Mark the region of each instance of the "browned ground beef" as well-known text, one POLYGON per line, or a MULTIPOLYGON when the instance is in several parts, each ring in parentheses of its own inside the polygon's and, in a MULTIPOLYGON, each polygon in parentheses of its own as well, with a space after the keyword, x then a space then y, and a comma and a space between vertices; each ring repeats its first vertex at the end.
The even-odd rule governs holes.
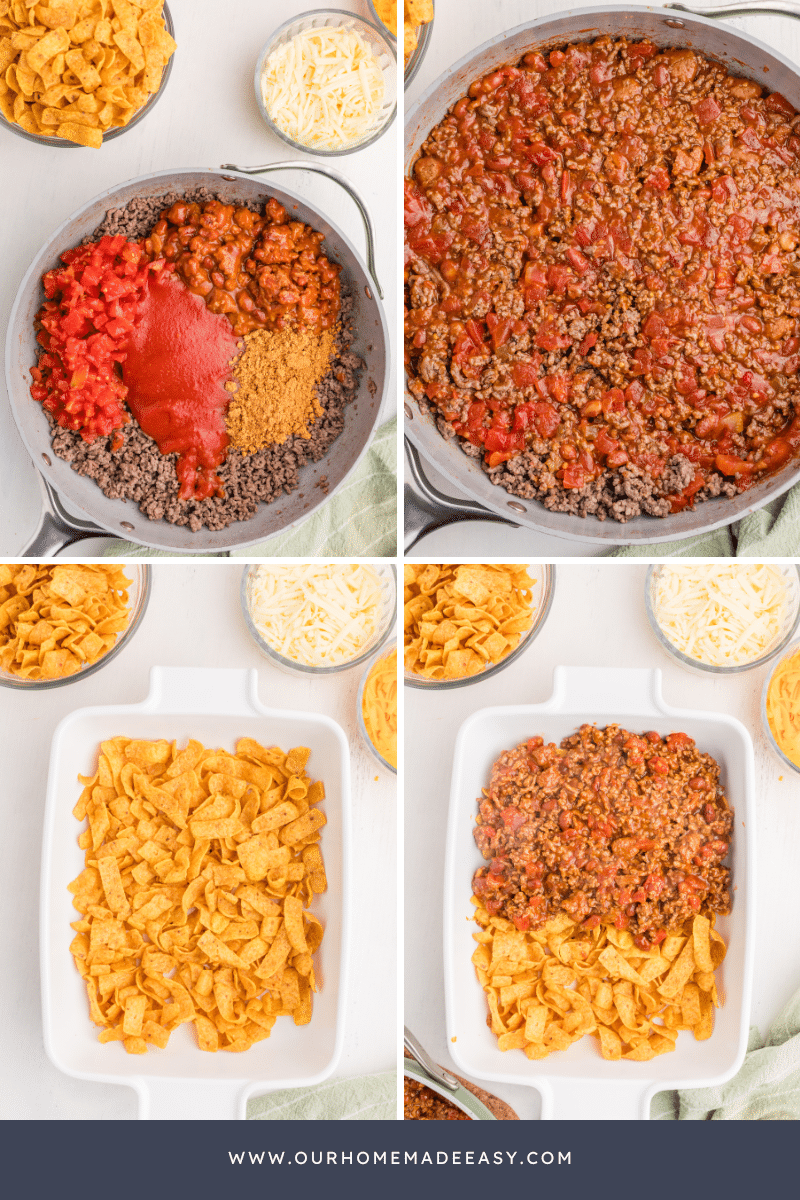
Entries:
POLYGON ((721 865, 729 850, 734 818, 719 783, 719 766, 684 733, 634 735, 614 724, 602 729, 586 724, 556 747, 537 736, 502 754, 493 767, 489 787, 480 801, 474 836, 482 855, 492 863, 476 872, 472 888, 489 912, 505 916, 520 929, 538 929, 561 911, 589 929, 611 919, 619 929, 630 929, 639 947, 651 946, 699 912, 730 912, 730 869, 721 865))
MULTIPOLYGON (((113 499, 134 500, 147 518, 165 521, 197 531, 204 526, 213 531, 254 516, 260 503, 269 503, 299 488, 301 467, 320 460, 344 428, 344 410, 355 394, 363 361, 349 349, 354 335, 351 324, 352 298, 343 294, 335 357, 328 375, 316 388, 324 412, 310 429, 309 439, 293 436, 285 442, 248 456, 231 447, 218 473, 225 487, 225 497, 202 500, 179 499, 180 486, 175 470, 178 454, 161 455, 155 440, 143 432, 133 418, 124 428, 124 442, 118 450, 111 450, 113 437, 100 437, 87 444, 78 433, 63 429, 50 420, 54 454, 70 463, 75 472, 93 479, 104 494, 113 499)), ((217 197, 203 188, 185 194, 167 193, 155 198, 135 198, 125 208, 109 210, 104 221, 86 241, 94 241, 105 235, 121 234, 131 241, 145 236, 163 210, 182 198, 201 204, 217 197)))
POLYGON ((458 436, 462 450, 480 460, 492 483, 552 510, 624 521, 639 515, 665 516, 713 496, 732 496, 785 464, 800 448, 797 378, 800 346, 800 115, 768 83, 742 79, 690 49, 669 49, 607 36, 543 53, 534 51, 476 81, 428 136, 406 184, 406 351, 410 390, 446 437, 458 436))
POLYGON ((469 1115, 444 1099, 430 1088, 416 1080, 404 1077, 404 1120, 470 1120, 469 1115))

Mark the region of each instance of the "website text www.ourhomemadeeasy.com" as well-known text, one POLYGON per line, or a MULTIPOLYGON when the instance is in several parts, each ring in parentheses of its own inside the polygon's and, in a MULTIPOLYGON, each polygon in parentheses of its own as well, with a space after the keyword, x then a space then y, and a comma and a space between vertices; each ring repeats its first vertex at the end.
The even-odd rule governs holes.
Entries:
POLYGON ((385 1150, 338 1151, 334 1150, 262 1151, 229 1151, 227 1151, 231 1166, 286 1166, 290 1165, 339 1166, 421 1166, 461 1165, 472 1166, 546 1165, 571 1166, 571 1151, 519 1151, 437 1150, 433 1151, 385 1150))

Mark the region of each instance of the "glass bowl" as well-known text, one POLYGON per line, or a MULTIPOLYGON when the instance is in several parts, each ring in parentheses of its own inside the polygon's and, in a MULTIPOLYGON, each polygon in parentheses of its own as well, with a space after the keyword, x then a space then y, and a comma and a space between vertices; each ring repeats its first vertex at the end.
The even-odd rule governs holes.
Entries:
MULTIPOLYGON (((62 678, 33 680, 20 678, 0 670, 0 685, 20 690, 35 691, 46 690, 79 682, 105 667, 119 654, 132 638, 140 626, 149 602, 152 578, 150 565, 122 563, 120 565, 132 582, 128 590, 130 611, 130 619, 127 628, 119 633, 113 647, 96 661, 83 667, 76 673, 62 678)), ((68 560, 58 560, 56 565, 68 565, 68 560)))
MULTIPOLYGON (((379 659, 392 653, 392 647, 383 649, 382 653, 375 655, 367 665, 360 681, 356 702, 356 715, 358 731, 369 752, 377 764, 390 773, 396 775, 398 769, 387 761, 374 745, 367 731, 363 715, 363 695, 366 682, 373 667, 379 659)), ((399 660, 399 646, 398 648, 398 662, 399 660)))
POLYGON ((278 653, 261 635, 255 625, 250 612, 253 582, 258 571, 270 568, 265 563, 254 563, 246 567, 242 576, 240 592, 242 612, 248 632, 263 656, 276 666, 288 673, 309 676, 323 676, 336 674, 364 663, 375 655, 385 642, 396 621, 397 605, 397 579, 395 566, 383 563, 368 563, 380 581, 383 606, 377 629, 372 637, 355 658, 345 662, 327 666, 311 666, 297 662, 278 653))
POLYGON ((418 39, 417 44, 404 70, 404 90, 408 88, 416 76, 419 70, 428 48, 432 34, 435 16, 434 20, 418 27, 418 39))
POLYGON ((477 674, 457 679, 429 679, 404 670, 404 684, 414 688, 436 690, 447 690, 479 683, 494 676, 507 667, 525 652, 542 630, 548 616, 553 600, 555 588, 555 568, 553 564, 524 563, 514 563, 527 566, 529 573, 536 581, 532 590, 535 612, 533 624, 529 630, 522 634, 519 644, 505 657, 498 662, 490 665, 477 674))
POLYGON ((396 114, 397 72, 396 53, 391 35, 382 27, 344 10, 320 9, 307 12, 286 22, 275 31, 260 53, 255 67, 254 86, 257 103, 263 119, 272 132, 285 143, 297 150, 324 157, 335 157, 366 147, 380 138, 390 126, 396 114), (294 36, 309 29, 342 26, 356 30, 371 47, 382 69, 385 87, 384 102, 374 124, 361 138, 335 150, 318 149, 293 139, 275 124, 268 113, 262 94, 261 77, 265 63, 275 49, 291 41, 294 36))
MULTIPOLYGON (((170 57, 163 71, 158 90, 150 95, 148 99, 125 126, 115 128, 104 134, 103 139, 104 143, 120 136, 132 129, 151 111, 164 91, 173 66, 176 50, 170 57)), ((80 145, 61 138, 35 135, 24 130, 18 125, 8 121, 0 112, 0 126, 31 142, 52 147, 72 149, 84 149, 80 145)), ((163 8, 163 14, 166 31, 174 38, 174 26, 168 6, 165 1, 163 8)))
POLYGON ((769 689, 775 673, 784 661, 800 651, 800 639, 784 646, 779 659, 775 662, 766 679, 762 691, 760 704, 762 725, 766 739, 772 749, 783 765, 789 768, 795 773, 800 775, 800 767, 789 758, 780 747, 772 731, 767 717, 766 704, 769 689))
POLYGON ((648 570, 645 585, 645 607, 650 625, 662 648, 683 666, 698 673, 722 675, 731 675, 751 670, 761 666, 783 651, 794 635, 800 623, 800 569, 795 565, 769 564, 781 573, 787 585, 787 603, 779 635, 767 650, 754 660, 745 663, 729 666, 719 666, 704 663, 683 653, 667 638, 656 617, 654 604, 655 588, 661 571, 673 568, 662 565, 652 565, 648 570))
MULTIPOLYGON (((368 0, 368 7, 375 24, 388 37, 394 46, 397 42, 397 38, 385 24, 377 11, 373 0, 368 0)), ((400 6, 403 0, 397 0, 397 7, 398 29, 403 24, 400 20, 400 6)))

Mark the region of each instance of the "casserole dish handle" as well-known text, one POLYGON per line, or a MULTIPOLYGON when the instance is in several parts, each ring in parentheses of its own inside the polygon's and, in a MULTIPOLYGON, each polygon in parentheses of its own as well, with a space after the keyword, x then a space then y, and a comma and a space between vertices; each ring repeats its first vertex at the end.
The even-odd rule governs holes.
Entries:
POLYGON ((652 1080, 634 1080, 583 1079, 551 1077, 536 1084, 542 1099, 541 1120, 563 1119, 576 1120, 648 1120, 652 1080))
POLYGON ((633 713, 636 717, 663 716, 666 712, 662 699, 661 686, 662 672, 658 669, 639 668, 573 667, 555 667, 553 675, 553 695, 544 708, 566 713, 593 713, 598 715, 633 713))
POLYGON ((257 697, 257 673, 255 669, 164 667, 155 666, 151 669, 149 694, 142 706, 142 711, 197 714, 223 712, 227 715, 258 716, 263 712, 257 697))
POLYGON ((246 1120, 246 1102, 252 1086, 245 1080, 199 1079, 180 1079, 148 1077, 137 1079, 134 1084, 139 1100, 139 1120, 246 1120))
POLYGON ((222 164, 220 170, 233 170, 241 174, 255 175, 287 169, 294 169, 313 172, 326 176, 347 192, 358 208, 365 231, 368 270, 374 281, 379 299, 384 299, 384 294, 377 276, 374 256, 375 236, 372 221, 365 202, 359 193, 348 179, 339 172, 321 164, 301 161, 287 161, 251 167, 244 167, 231 164, 222 164))

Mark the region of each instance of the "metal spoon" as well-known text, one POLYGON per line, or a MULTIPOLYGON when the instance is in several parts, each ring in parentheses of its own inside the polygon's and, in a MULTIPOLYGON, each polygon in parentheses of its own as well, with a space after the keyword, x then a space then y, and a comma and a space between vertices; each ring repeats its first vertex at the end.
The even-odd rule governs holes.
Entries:
POLYGON ((460 1081, 451 1074, 437 1065, 430 1057, 413 1034, 404 1025, 404 1046, 421 1067, 440 1085, 451 1091, 457 1091, 461 1086, 460 1081))

